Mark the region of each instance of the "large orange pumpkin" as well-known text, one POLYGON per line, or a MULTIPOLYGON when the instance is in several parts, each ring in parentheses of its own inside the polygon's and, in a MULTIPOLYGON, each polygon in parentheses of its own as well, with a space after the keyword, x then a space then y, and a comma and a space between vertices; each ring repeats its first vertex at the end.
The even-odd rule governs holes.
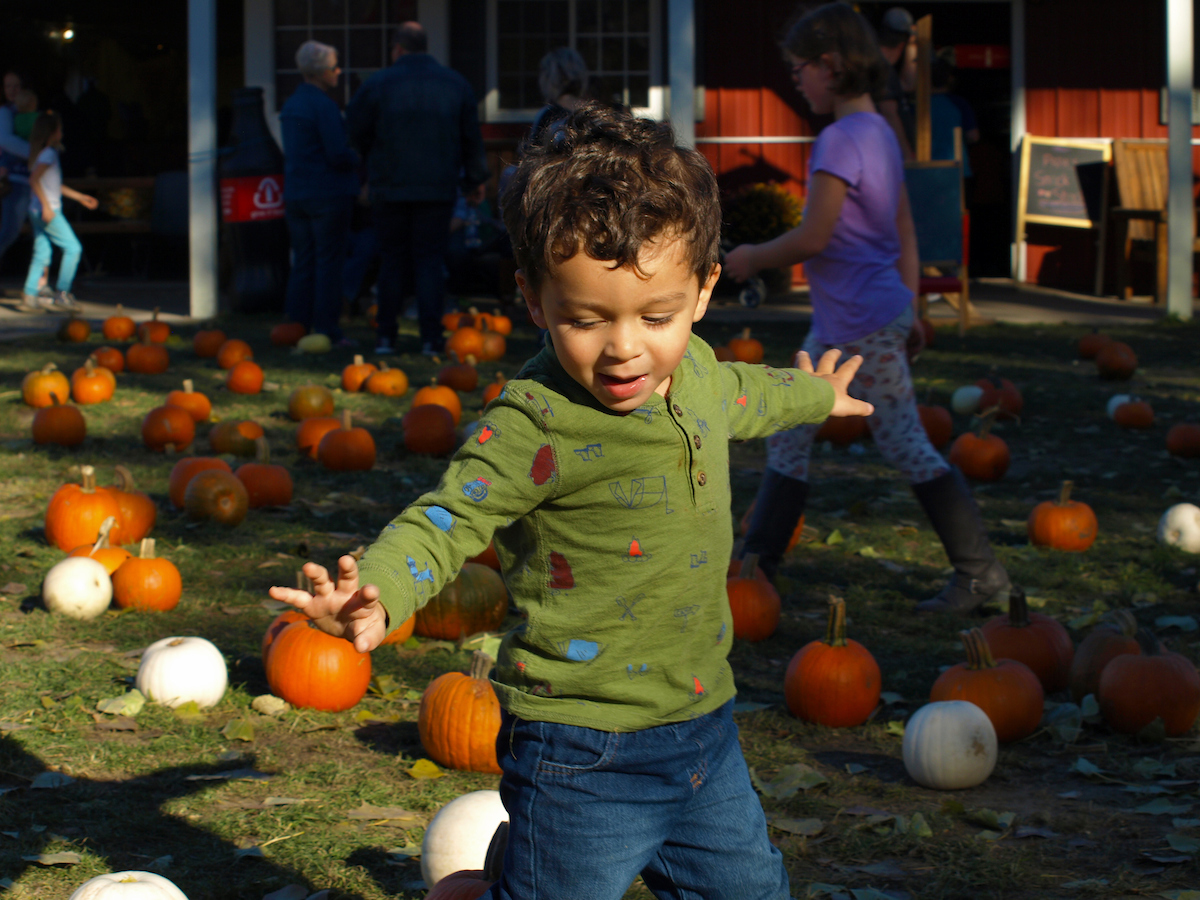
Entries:
POLYGON ((178 569, 167 559, 155 556, 155 538, 145 538, 141 542, 139 556, 127 559, 113 575, 113 599, 119 607, 146 610, 170 611, 178 605, 182 591, 182 581, 178 569))
POLYGON ((169 446, 172 452, 181 452, 191 445, 195 435, 195 423, 190 413, 181 407, 166 405, 152 409, 143 419, 141 432, 144 444, 150 450, 156 452, 165 452, 169 446))
POLYGON ((981 631, 977 628, 960 633, 968 658, 967 662, 958 664, 943 672, 934 683, 930 696, 930 701, 964 700, 975 704, 986 713, 995 728, 997 739, 1001 743, 1019 740, 1033 733, 1039 725, 1043 715, 1044 691, 1035 673, 1024 663, 1009 659, 995 660, 981 631))
POLYGON ((1027 523, 1028 538, 1032 544, 1061 550, 1079 552, 1087 550, 1096 539, 1098 524, 1095 514, 1089 505, 1069 499, 1073 483, 1068 480, 1062 482, 1058 499, 1038 503, 1030 513, 1027 523))
POLYGON ((1101 378, 1109 380, 1127 380, 1133 375, 1137 368, 1138 362, 1137 356, 1129 345, 1119 341, 1113 340, 1101 347, 1097 353, 1095 359, 1098 373, 1101 378))
POLYGON ((58 403, 57 395, 52 395, 52 406, 37 409, 32 421, 32 439, 37 445, 54 444, 65 447, 74 447, 80 445, 86 437, 86 423, 78 407, 58 403))
POLYGON ((184 493, 184 507, 189 518, 198 521, 208 520, 232 528, 242 522, 249 508, 249 495, 243 482, 230 472, 217 468, 212 468, 197 473, 190 479, 184 493))
POLYGON ((321 439, 317 449, 317 459, 325 468, 335 471, 364 471, 373 469, 376 457, 376 448, 374 440, 370 433, 364 428, 353 426, 350 410, 343 410, 341 426, 326 433, 321 439))
POLYGON ((351 642, 320 631, 310 619, 289 624, 278 633, 268 647, 265 661, 266 677, 272 693, 296 707, 336 712, 351 708, 363 698, 370 683, 372 667, 370 653, 357 653, 351 642))
POLYGON ((261 392, 265 377, 262 368, 252 360, 243 360, 230 367, 226 379, 226 388, 232 392, 246 395, 257 394, 261 392))
POLYGON ((1038 678, 1047 694, 1054 693, 1068 687, 1074 654, 1073 641, 1064 626, 1051 616, 1030 612, 1024 590, 1014 587, 1010 595, 1008 615, 995 616, 982 626, 981 631, 994 658, 1018 660, 1028 666, 1038 678))
POLYGON ((797 718, 831 727, 850 727, 859 725, 866 721, 878 704, 881 694, 881 672, 872 654, 862 644, 845 636, 845 604, 841 597, 831 597, 826 637, 822 640, 815 640, 801 648, 790 661, 784 680, 785 699, 789 710, 797 718))
POLYGON ((215 454, 230 454, 238 456, 252 457, 256 453, 255 441, 265 433, 261 425, 251 420, 231 420, 216 424, 210 431, 208 437, 210 448, 215 454))
POLYGON ((1142 653, 1136 637, 1138 628, 1136 620, 1128 610, 1116 609, 1107 614, 1104 619, 1093 628, 1076 649, 1069 674, 1069 682, 1072 698, 1077 705, 1089 694, 1095 695, 1098 690, 1101 675, 1104 669, 1117 655, 1142 653))
POLYGON ((996 412, 991 411, 984 415, 979 434, 966 432, 958 437, 952 445, 949 454, 949 461, 956 466, 968 477, 978 481, 989 482, 996 481, 1003 477, 1011 463, 1011 456, 1006 443, 999 437, 990 433, 996 412))
MULTIPOLYGON (((493 361, 501 359, 505 354, 507 350, 506 338, 497 331, 486 330, 482 332, 483 336, 481 356, 478 358, 482 361, 493 361)), ((461 360, 465 362, 469 359, 469 355, 461 360)))
POLYGON ((381 642, 381 646, 406 642, 413 634, 415 623, 415 613, 388 634, 381 642))
POLYGON ((268 439, 264 436, 256 440, 256 460, 242 464, 234 473, 245 487, 248 495, 250 508, 258 508, 268 506, 286 506, 291 502, 294 488, 293 481, 290 473, 284 466, 271 463, 268 439))
POLYGON ((344 367, 341 381, 343 389, 348 392, 358 392, 363 386, 368 377, 379 368, 372 363, 365 362, 363 355, 355 354, 352 363, 344 367))
POLYGON ((940 449, 949 444, 953 437, 953 421, 949 410, 944 407, 936 405, 918 405, 918 412, 922 425, 931 444, 936 448, 940 449))
POLYGON ((1200 425, 1185 422, 1174 425, 1168 432, 1166 439, 1166 446, 1169 454, 1183 458, 1195 458, 1200 457, 1200 425))
POLYGON ((755 364, 762 363, 764 352, 761 342, 751 336, 751 331, 750 327, 744 327, 740 336, 730 339, 727 343, 727 348, 732 354, 735 360, 755 364))
POLYGON ((488 566, 466 563, 457 577, 449 583, 423 607, 417 610, 414 630, 417 635, 448 640, 457 640, 463 636, 485 631, 497 631, 503 622, 508 610, 509 601, 503 578, 488 566))
POLYGON ((1120 427, 1128 429, 1148 429, 1154 426, 1155 418, 1153 409, 1149 403, 1143 400, 1135 398, 1116 407, 1113 413, 1113 421, 1120 427))
POLYGON ((60 341, 75 343, 86 341, 91 333, 91 326, 88 321, 72 313, 69 318, 63 321, 57 332, 57 336, 60 341))
POLYGON ((468 325, 455 330, 446 341, 445 349, 447 354, 452 354, 461 362, 469 355, 479 359, 483 358, 484 342, 483 333, 475 327, 468 325))
POLYGON ((400 369, 389 368, 386 362, 381 362, 378 370, 370 374, 366 379, 363 388, 366 392, 375 395, 395 397, 403 396, 409 388, 409 381, 405 372, 400 369))
MULTIPOLYGON (((288 609, 278 615, 270 624, 264 633, 261 645, 261 653, 264 661, 271 645, 281 632, 291 623, 306 621, 309 617, 302 612, 294 609, 288 609)), ((299 589, 311 591, 311 580, 307 585, 303 584, 305 577, 302 572, 298 572, 299 589)))
POLYGON ((137 331, 140 339, 147 342, 158 344, 164 344, 170 336, 170 326, 158 319, 159 307, 154 307, 151 320, 138 324, 137 331))
POLYGON ((130 372, 142 374, 161 374, 169 368, 169 353, 163 345, 145 341, 130 346, 126 353, 126 367, 130 372))
POLYGON ((71 396, 77 404, 85 405, 104 402, 112 398, 116 387, 116 379, 112 371, 98 364, 93 356, 89 356, 84 365, 73 372, 71 380, 71 396))
POLYGON ((222 459, 215 457, 186 457, 177 461, 174 465, 169 476, 168 496, 173 506, 178 509, 184 509, 186 489, 192 478, 206 470, 221 470, 232 473, 230 466, 222 459))
POLYGON ((219 329, 207 329, 196 332, 193 338, 193 352, 199 358, 216 358, 220 348, 227 341, 227 335, 219 329))
POLYGON ((997 419, 1002 420, 1014 419, 1018 417, 1023 409, 1023 397, 1020 392, 1010 380, 1002 378, 997 385, 989 379, 979 379, 975 384, 983 390, 978 407, 984 411, 994 406, 998 408, 997 419))
POLYGON ((320 385, 312 384, 307 384, 295 388, 289 396, 288 405, 288 413, 290 418, 295 421, 302 421, 309 418, 332 416, 334 409, 334 397, 328 389, 320 385))
POLYGON ((818 443, 829 442, 836 446, 844 447, 863 439, 869 434, 869 428, 866 417, 859 416, 828 417, 822 424, 814 437, 814 441, 818 443))
POLYGON ((1166 651, 1152 633, 1140 628, 1137 637, 1141 654, 1121 654, 1112 659, 1101 673, 1097 693, 1101 714, 1110 728, 1120 733, 1136 734, 1157 718, 1161 719, 1167 736, 1173 737, 1188 733, 1200 712, 1200 676, 1191 660, 1181 654, 1166 651))
POLYGON ((106 368, 115 374, 119 374, 125 370, 125 357, 119 349, 107 346, 101 346, 92 352, 91 356, 97 364, 106 368))
POLYGON ((107 340, 118 341, 126 341, 132 338, 136 331, 136 324, 129 316, 125 315, 121 304, 117 304, 115 314, 106 318, 102 325, 102 333, 107 340))
POLYGON ((225 341, 218 350, 216 358, 218 366, 222 369, 229 370, 240 362, 253 359, 253 352, 249 344, 243 340, 234 338, 225 341))
POLYGON ((459 425, 463 406, 457 394, 452 388, 432 383, 416 391, 412 403, 412 409, 427 404, 435 404, 443 406, 451 413, 455 427, 459 425))
POLYGON ((296 432, 296 445, 300 452, 315 460, 318 455, 318 450, 320 442, 326 434, 341 427, 341 419, 333 417, 320 417, 303 420, 296 432))
POLYGON ((425 690, 420 703, 418 728, 422 746, 435 762, 450 769, 496 774, 501 774, 495 747, 501 724, 499 702, 487 676, 495 662, 486 653, 475 651, 470 673, 448 672, 434 679, 425 690))
POLYGON ((23 400, 29 406, 36 408, 43 408, 53 405, 52 395, 56 395, 60 402, 70 397, 70 385, 65 375, 59 371, 54 363, 48 363, 42 369, 29 372, 25 375, 22 385, 23 400))
POLYGON ((195 391, 193 379, 184 379, 182 383, 183 389, 169 392, 166 399, 166 404, 180 407, 188 411, 194 422, 201 423, 206 421, 211 417, 212 406, 211 402, 205 394, 195 391))
POLYGON ((769 580, 757 577, 758 554, 748 553, 742 559, 736 575, 729 576, 726 583, 727 595, 732 618, 734 637, 745 641, 756 642, 770 637, 778 627, 781 614, 781 598, 769 580))
POLYGON ((402 418, 403 437, 405 446, 410 452, 434 455, 444 455, 452 452, 456 444, 456 436, 453 416, 450 410, 438 403, 412 407, 402 418))
POLYGON ((120 544, 138 543, 151 532, 157 520, 157 505, 148 495, 141 491, 137 490, 132 473, 125 465, 116 465, 115 470, 118 480, 116 485, 108 488, 119 504, 121 514, 116 527, 110 537, 113 542, 120 544))
POLYGON ((94 559, 102 564, 110 577, 132 554, 123 548, 111 546, 110 535, 117 521, 114 517, 109 517, 102 523, 99 536, 93 544, 84 544, 74 548, 68 556, 85 556, 94 559))
POLYGON ((501 394, 507 381, 502 372, 496 372, 494 380, 485 387, 483 392, 482 401, 485 406, 501 394))
POLYGON ((45 517, 44 532, 47 542, 67 552, 83 544, 91 544, 97 540, 102 523, 109 517, 114 517, 120 523, 122 513, 117 500, 109 490, 97 487, 94 467, 85 464, 81 469, 82 484, 68 483, 62 485, 51 498, 45 517))
POLYGON ((1083 336, 1078 343, 1078 354, 1081 359, 1095 359, 1100 350, 1105 346, 1112 342, 1112 338, 1093 329, 1093 331, 1083 336))

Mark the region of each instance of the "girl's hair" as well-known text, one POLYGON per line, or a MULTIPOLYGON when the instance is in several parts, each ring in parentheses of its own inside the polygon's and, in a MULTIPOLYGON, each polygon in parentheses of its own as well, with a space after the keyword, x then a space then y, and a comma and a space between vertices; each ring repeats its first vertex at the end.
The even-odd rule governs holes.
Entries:
POLYGON ((28 160, 30 167, 34 167, 38 155, 48 146, 52 146, 56 149, 62 149, 57 145, 51 143, 61 127, 61 117, 53 111, 47 111, 39 114, 33 125, 29 140, 30 153, 28 160))
POLYGON ((565 93, 581 97, 585 94, 589 76, 587 66, 582 56, 574 48, 563 46, 547 52, 540 61, 538 79, 539 87, 547 103, 552 103, 565 93))
POLYGON ((841 66, 833 86, 837 95, 847 97, 869 94, 879 100, 886 86, 887 62, 882 55, 874 32, 867 20, 845 2, 831 2, 805 13, 788 30, 780 45, 786 54, 799 59, 815 61, 826 54, 837 54, 841 66))

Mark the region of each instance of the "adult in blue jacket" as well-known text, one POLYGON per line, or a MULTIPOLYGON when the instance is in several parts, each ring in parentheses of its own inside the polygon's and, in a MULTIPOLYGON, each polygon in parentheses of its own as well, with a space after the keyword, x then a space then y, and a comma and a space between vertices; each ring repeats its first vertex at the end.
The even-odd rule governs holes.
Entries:
POLYGON ((0 203, 0 262, 7 250, 17 238, 28 213, 30 202, 29 168, 28 163, 29 147, 27 142, 14 132, 15 103, 17 95, 24 86, 22 77, 14 71, 7 71, 3 78, 4 101, 0 105, 0 167, 6 168, 10 190, 0 203))
POLYGON ((442 351, 442 318, 445 282, 443 261, 458 188, 475 205, 482 200, 488 174, 474 92, 464 77, 437 62, 427 51, 426 33, 417 22, 406 22, 395 31, 392 44, 392 64, 369 78, 351 101, 347 110, 347 124, 351 137, 366 157, 369 190, 380 241, 376 353, 395 353, 398 313, 407 287, 415 293, 418 303, 421 350, 429 356, 442 351))
POLYGON ((311 333, 324 333, 335 343, 345 341, 339 323, 342 304, 342 275, 354 201, 359 188, 358 157, 350 145, 340 109, 327 91, 337 86, 339 72, 336 48, 311 40, 299 47, 295 59, 304 79, 280 110, 285 162, 284 200, 293 258, 286 299, 287 318, 305 325, 311 333))

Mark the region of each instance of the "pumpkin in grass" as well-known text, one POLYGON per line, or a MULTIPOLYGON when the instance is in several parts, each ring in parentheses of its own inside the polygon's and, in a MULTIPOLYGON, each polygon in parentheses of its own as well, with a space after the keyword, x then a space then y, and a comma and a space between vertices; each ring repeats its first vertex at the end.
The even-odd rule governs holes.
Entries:
POLYGON ((269 445, 266 436, 256 439, 256 454, 255 461, 242 464, 234 473, 245 487, 248 495, 250 508, 259 508, 269 506, 286 506, 292 501, 294 486, 290 472, 284 466, 271 463, 269 445))
POLYGON ((958 437, 952 445, 948 457, 951 464, 956 466, 968 477, 978 481, 991 482, 1000 480, 1007 471, 1011 461, 1011 456, 1006 443, 999 437, 990 433, 997 411, 994 407, 983 416, 978 436, 968 431, 958 437))
POLYGON ((68 900, 188 900, 187 896, 170 880, 160 875, 150 872, 134 870, 127 870, 118 872, 102 874, 88 880, 73 892, 68 900))
POLYGON ((995 384, 989 379, 979 379, 975 384, 982 389, 978 408, 986 410, 992 407, 998 407, 997 420, 1006 420, 1018 418, 1023 409, 1023 397, 1020 392, 1010 380, 1002 378, 995 384))
POLYGON ((1167 737, 1176 737, 1189 731, 1200 713, 1200 676, 1191 660, 1180 654, 1167 651, 1152 633, 1140 628, 1136 635, 1142 653, 1116 655, 1101 672, 1096 696, 1105 722, 1115 731, 1126 734, 1136 734, 1156 719, 1161 719, 1167 737))
POLYGON ((144 445, 150 450, 156 452, 165 452, 169 447, 172 452, 179 452, 191 445, 195 435, 195 423, 189 411, 178 406, 164 405, 150 410, 143 419, 141 430, 144 445))
POLYGON ((1095 358, 1098 374, 1102 379, 1111 380, 1127 380, 1132 377, 1137 368, 1138 362, 1137 356, 1128 344, 1113 340, 1101 347, 1095 358))
MULTIPOLYGON (((478 358, 482 361, 493 361, 501 359, 507 353, 507 344, 506 339, 503 335, 495 331, 487 330, 482 332, 483 336, 481 354, 478 358)), ((469 359, 469 355, 461 360, 465 362, 469 359)))
POLYGON ((43 408, 53 405, 52 395, 56 395, 61 400, 70 396, 70 385, 67 378, 54 363, 48 363, 39 370, 31 371, 25 375, 22 384, 22 393, 24 404, 36 408, 43 408))
POLYGON ((219 348, 216 357, 218 367, 225 370, 231 369, 240 362, 253 359, 253 350, 247 342, 240 339, 234 338, 226 340, 219 348))
POLYGON ((852 727, 864 723, 878 704, 881 694, 881 671, 872 654, 862 644, 845 636, 845 603, 841 597, 831 597, 826 637, 822 640, 815 640, 801 648, 790 661, 784 680, 785 699, 790 713, 800 719, 832 727, 852 727))
POLYGON ((751 336, 751 331, 750 327, 745 327, 739 336, 730 339, 727 343, 727 348, 733 356, 734 360, 755 364, 762 363, 764 352, 761 342, 751 336))
POLYGON ((274 326, 269 333, 269 340, 273 346, 282 347, 289 347, 294 346, 308 333, 307 328, 300 322, 284 322, 274 326))
POLYGON ((1028 666, 1038 678, 1045 693, 1050 694, 1063 690, 1068 686, 1075 653, 1072 640, 1064 626, 1051 616, 1029 611, 1026 595, 1020 587, 1014 587, 1010 593, 1008 614, 993 617, 980 628, 994 658, 1018 660, 1028 666))
POLYGON ((350 641, 321 632, 310 619, 289 624, 278 633, 268 647, 265 660, 266 677, 272 693, 296 707, 338 712, 351 708, 363 698, 370 683, 372 667, 370 653, 358 653, 350 641))
POLYGON ((713 346, 714 356, 718 362, 732 362, 737 360, 732 351, 725 345, 713 346))
POLYGON ((193 352, 197 358, 216 358, 221 347, 228 339, 226 333, 219 329, 205 329, 197 332, 193 337, 193 352))
POLYGON ((1094 359, 1103 347, 1112 342, 1112 338, 1093 329, 1090 333, 1084 335, 1078 342, 1078 355, 1080 359, 1094 359))
POLYGON ((93 356, 89 356, 84 365, 73 372, 71 379, 71 396, 77 404, 85 405, 104 402, 112 398, 116 387, 116 379, 112 371, 98 364, 93 356))
POLYGON ((458 796, 442 807, 427 825, 421 846, 420 871, 424 882, 434 890, 444 882, 465 870, 478 870, 498 878, 507 845, 508 814, 497 790, 479 790, 458 796))
POLYGON ((69 318, 63 321, 56 332, 58 340, 71 343, 86 342, 91 333, 91 326, 89 321, 76 315, 72 314, 69 318))
POLYGON ((953 421, 949 410, 941 405, 918 405, 918 412, 922 425, 931 444, 936 448, 941 449, 951 442, 953 435, 953 421))
POLYGON ((105 339, 115 341, 128 341, 136 334, 136 325, 132 318, 124 314, 123 305, 117 304, 115 313, 104 320, 102 324, 102 333, 105 339))
POLYGON ((344 367, 341 380, 343 390, 350 392, 359 392, 370 375, 379 370, 376 365, 365 361, 362 355, 356 353, 352 363, 344 367))
POLYGON ((119 544, 130 544, 137 543, 151 532, 157 520, 157 505, 148 495, 141 491, 137 490, 132 473, 126 466, 118 464, 114 469, 118 482, 107 490, 116 498, 120 511, 120 517, 111 537, 112 542, 119 544))
POLYGON ((453 417, 450 410, 439 404, 428 404, 413 407, 402 418, 403 437, 405 447, 409 452, 433 455, 445 455, 453 452, 457 441, 453 417))
POLYGON ((511 319, 507 316, 502 314, 498 310, 491 315, 490 329, 506 337, 511 335, 513 327, 511 319))
POLYGON ((333 417, 319 417, 304 420, 296 431, 296 447, 302 453, 315 460, 318 456, 319 443, 326 434, 341 427, 341 419, 333 417))
POLYGON ((475 390, 478 385, 479 375, 475 366, 476 360, 474 356, 468 355, 463 362, 444 366, 437 374, 437 383, 449 387, 458 392, 469 392, 475 390))
POLYGON ((320 385, 312 384, 307 384, 295 388, 288 397, 288 415, 294 421, 302 421, 309 418, 332 416, 334 409, 334 397, 328 389, 320 385))
POLYGON ((490 542, 485 550, 466 561, 468 562, 487 566, 498 572, 501 572, 501 565, 495 548, 494 541, 490 542))
POLYGON ((443 587, 441 591, 424 606, 416 611, 415 633, 420 636, 451 640, 484 631, 497 631, 504 620, 509 606, 508 594, 501 576, 488 566, 466 563, 457 577, 443 587))
POLYGON ((126 367, 131 372, 141 374, 161 374, 169 369, 170 361, 169 354, 165 346, 145 341, 131 345, 126 354, 126 367))
MULTIPOLYGON (((295 622, 305 621, 310 617, 295 609, 287 609, 279 614, 269 625, 264 633, 261 645, 261 653, 264 661, 271 645, 281 632, 287 627, 295 622)), ((306 586, 302 583, 299 589, 311 591, 311 579, 306 586)), ((303 582, 305 577, 302 573, 298 572, 298 580, 303 582)))
POLYGON ((1114 410, 1112 419, 1120 427, 1128 429, 1148 429, 1153 427, 1155 423, 1154 411, 1150 404, 1146 401, 1135 398, 1118 405, 1114 410))
POLYGON ((969 659, 944 671, 934 683, 930 695, 930 701, 964 700, 975 704, 985 712, 995 728, 997 740, 1001 743, 1019 740, 1033 733, 1039 725, 1043 714, 1044 692, 1036 674, 1024 663, 1010 659, 995 660, 980 629, 959 632, 969 659))
POLYGON ((485 406, 501 394, 507 381, 502 372, 495 372, 494 380, 487 385, 483 390, 482 401, 485 406))
POLYGON ((54 444, 65 447, 74 447, 80 445, 86 437, 86 423, 80 410, 75 406, 59 404, 57 395, 52 395, 52 406, 37 409, 32 421, 32 439, 37 445, 54 444))
POLYGON ((226 379, 226 388, 232 392, 247 395, 257 394, 261 392, 265 377, 262 368, 252 360, 244 360, 237 363, 229 369, 226 379))
POLYGON ((182 383, 182 390, 173 390, 167 394, 166 405, 178 406, 188 411, 194 422, 198 423, 207 422, 211 415, 212 407, 211 401, 205 394, 195 391, 193 379, 184 379, 182 383))
POLYGON ((1125 654, 1141 654, 1141 647, 1137 640, 1138 622, 1128 610, 1118 609, 1109 612, 1086 636, 1075 651, 1069 674, 1069 686, 1073 701, 1078 704, 1089 694, 1095 695, 1099 688, 1100 678, 1105 668, 1115 657, 1125 654))
POLYGON ((1182 458, 1195 458, 1200 457, 1200 425, 1185 422, 1174 425, 1168 432, 1166 439, 1166 447, 1169 454, 1182 458))
POLYGON ((939 790, 955 790, 974 787, 985 781, 995 769, 998 753, 997 737, 991 720, 976 704, 964 701, 943 701, 929 703, 917 710, 905 724, 902 746, 902 760, 911 778, 923 787, 939 790))
POLYGON ((251 420, 232 420, 214 425, 207 436, 212 453, 251 457, 256 453, 255 441, 265 433, 261 425, 251 420))
POLYGON ((94 466, 84 464, 81 468, 81 485, 69 482, 60 486, 49 502, 44 523, 44 534, 47 542, 67 552, 83 544, 91 544, 97 540, 102 523, 111 516, 120 521, 121 511, 117 500, 108 489, 97 487, 94 466))
POLYGON ((168 324, 159 320, 159 307, 154 307, 151 320, 143 322, 137 326, 137 334, 141 340, 157 344, 163 344, 169 339, 171 331, 168 324))
POLYGON ((91 558, 102 564, 110 577, 132 554, 120 546, 112 546, 110 536, 117 523, 117 518, 109 516, 102 524, 99 535, 96 541, 91 544, 84 544, 71 550, 68 555, 74 557, 82 556, 91 558))
POLYGON ((185 496, 188 485, 195 476, 206 470, 221 470, 232 474, 232 470, 227 462, 217 457, 186 457, 177 461, 172 468, 169 476, 168 495, 171 503, 177 509, 183 509, 185 504, 185 496))
POLYGON ((435 678, 423 692, 419 709, 418 728, 422 747, 438 765, 457 770, 501 774, 495 747, 500 728, 500 704, 487 676, 495 661, 483 651, 474 651, 470 673, 449 672, 435 678))
POLYGON ((456 428, 460 424, 462 405, 458 393, 448 386, 432 383, 416 391, 412 403, 412 409, 427 404, 435 404, 445 407, 451 414, 456 428))
POLYGON ((107 346, 101 346, 91 353, 91 357, 97 365, 102 366, 115 374, 123 372, 126 366, 124 354, 119 349, 107 346))
POLYGON ((484 341, 483 334, 480 330, 472 326, 465 326, 454 330, 446 341, 445 348, 446 353, 452 355, 460 361, 464 360, 469 354, 477 359, 483 358, 484 341))
POLYGON ((249 508, 249 494, 243 482, 232 473, 215 467, 197 473, 189 481, 184 493, 184 508, 189 518, 195 521, 208 520, 227 527, 235 527, 243 521, 249 508))
POLYGON ((403 643, 409 639, 413 635, 415 624, 415 613, 393 630, 381 641, 381 645, 385 645, 403 643))
POLYGON ((182 579, 176 566, 167 559, 155 556, 156 543, 154 538, 144 538, 140 544, 139 555, 125 561, 112 576, 114 600, 119 607, 143 610, 169 611, 178 605, 182 591, 182 579))
POLYGON ((343 410, 340 426, 326 433, 321 439, 317 449, 317 459, 324 467, 333 471, 367 471, 374 467, 376 456, 376 447, 373 437, 365 428, 353 426, 350 410, 343 410))
POLYGON ((828 417, 821 425, 813 439, 818 443, 828 442, 836 446, 845 447, 857 441, 863 440, 869 434, 869 428, 866 417, 859 416, 828 417))
POLYGON ((1086 551, 1094 542, 1097 536, 1098 524, 1095 514, 1089 505, 1069 498, 1074 483, 1067 480, 1062 482, 1058 498, 1041 502, 1032 510, 1027 521, 1027 531, 1030 542, 1036 546, 1043 546, 1065 551, 1078 552, 1086 551))
POLYGON ((409 381, 406 374, 401 369, 389 367, 386 362, 381 362, 378 370, 370 374, 363 385, 363 389, 368 393, 379 396, 399 397, 407 393, 409 386, 409 381))
POLYGON ((770 637, 778 627, 781 614, 781 598, 770 581, 758 578, 758 554, 748 553, 742 559, 736 575, 727 578, 726 587, 735 638, 752 642, 756 642, 770 637))

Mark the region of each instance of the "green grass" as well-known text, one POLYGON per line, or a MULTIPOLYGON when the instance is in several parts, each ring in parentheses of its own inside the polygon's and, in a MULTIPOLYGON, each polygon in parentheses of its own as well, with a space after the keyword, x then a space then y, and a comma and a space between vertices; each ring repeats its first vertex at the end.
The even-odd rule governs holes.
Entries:
MULTIPOLYGON (((379 463, 368 473, 334 475, 295 453, 285 407, 290 388, 312 381, 334 387, 351 353, 301 357, 268 345, 266 320, 228 318, 221 327, 249 340, 277 391, 245 398, 221 390, 218 369, 190 353, 190 329, 171 342, 172 368, 162 376, 121 375, 114 401, 84 408, 90 436, 77 451, 35 447, 28 438, 32 413, 19 400, 23 373, 52 361, 68 373, 82 363, 87 348, 38 337, 0 347, 0 586, 23 584, 0 595, 0 787, 17 788, 0 796, 0 877, 13 880, 8 897, 66 898, 84 879, 107 870, 155 867, 197 898, 256 898, 294 882, 344 898, 421 897, 419 866, 386 851, 421 841, 423 826, 393 827, 346 816, 362 803, 409 808, 424 822, 453 796, 497 785, 494 776, 452 772, 436 780, 415 780, 405 771, 424 755, 416 733, 417 703, 369 694, 356 709, 338 714, 294 710, 275 720, 250 711, 252 698, 268 691, 258 654, 262 632, 275 613, 263 607, 269 585, 290 582, 306 558, 325 563, 371 538, 402 506, 436 484, 445 461, 412 456, 403 449, 399 421, 412 399, 335 394, 376 437, 379 463), (52 492, 85 462, 96 466, 103 485, 123 462, 159 504, 158 547, 184 574, 184 602, 167 614, 108 613, 88 623, 49 616, 37 601, 43 574, 63 555, 42 540, 41 519, 52 492), (165 500, 170 460, 142 449, 140 418, 186 377, 211 396, 220 418, 254 418, 266 428, 276 459, 293 469, 297 499, 287 510, 255 511, 233 531, 190 522, 165 500), (138 649, 167 634, 202 634, 225 652, 232 685, 224 700, 197 722, 149 704, 135 719, 136 731, 114 731, 95 703, 125 692, 136 670, 138 649), (233 768, 254 768, 269 780, 188 780, 233 768), (64 851, 80 854, 76 865, 43 866, 22 857, 64 851), (64 788, 32 789, 31 780, 49 769, 75 779, 64 788), (254 724, 253 741, 230 740, 221 729, 243 718, 254 724), (257 844, 262 857, 236 853, 257 844), (265 806, 266 797, 298 801, 265 806)), ((1200 777, 1197 736, 1145 746, 1089 723, 1073 746, 1042 732, 1002 750, 996 773, 981 787, 948 795, 916 787, 903 772, 899 738, 888 726, 920 705, 941 668, 961 660, 958 619, 915 617, 912 603, 933 594, 946 576, 946 558, 902 479, 867 444, 862 454, 819 449, 813 462, 809 539, 789 555, 780 575, 785 611, 778 633, 757 645, 735 643, 731 656, 743 700, 766 707, 737 714, 747 760, 765 782, 793 762, 814 766, 828 782, 783 800, 762 798, 770 820, 816 818, 823 829, 809 838, 773 829, 800 898, 816 883, 902 892, 921 898, 1119 897, 1194 887, 1195 862, 1156 862, 1146 855, 1188 858, 1166 844, 1168 833, 1200 837, 1188 815, 1136 815, 1130 810, 1157 795, 1124 791, 1125 784, 1156 784, 1133 766, 1145 757, 1176 765, 1176 782, 1200 777), (782 677, 792 653, 822 633, 829 593, 847 598, 851 635, 873 651, 884 672, 884 690, 903 696, 862 727, 837 731, 798 722, 782 706, 782 677), (1046 829, 1055 836, 983 838, 969 811, 981 808, 1018 814, 1014 825, 1046 829), (868 812, 925 817, 931 834, 900 833, 894 819, 871 819, 868 812), (1103 768, 1110 781, 1088 780, 1070 770, 1080 756, 1103 768), (825 543, 835 528, 845 541, 825 543)), ((943 332, 913 370, 920 390, 945 403, 954 387, 995 372, 1018 383, 1027 399, 1022 421, 999 428, 1014 456, 1007 478, 977 491, 998 552, 1015 580, 1064 622, 1103 604, 1130 607, 1146 626, 1162 615, 1188 615, 1195 605, 1196 561, 1154 542, 1156 521, 1168 504, 1198 497, 1200 465, 1166 457, 1163 438, 1170 423, 1198 418, 1197 328, 1164 324, 1109 332, 1133 345, 1144 364, 1131 388, 1154 405, 1160 424, 1148 433, 1121 432, 1104 416, 1107 397, 1130 386, 1099 382, 1090 364, 1073 362, 1080 328, 991 326, 961 339, 943 332), (1100 536, 1090 552, 1074 555, 1030 549, 1021 523, 1068 476, 1100 518, 1100 536)), ((416 693, 441 672, 468 667, 469 652, 387 647, 373 653, 375 672, 416 693)), ((734 446, 731 464, 735 521, 751 502, 764 460, 760 443, 734 446)), ((511 375, 536 348, 532 331, 519 327, 503 364, 481 368, 481 387, 497 368, 511 375)), ((782 363, 803 337, 799 327, 763 331, 768 362, 782 363)), ((421 357, 399 358, 414 388, 434 376, 437 365, 421 357)), ((1171 647, 1196 659, 1195 633, 1162 632, 1171 647)), ((1195 782, 1163 787, 1178 806, 1194 804, 1195 782)), ((701 335, 720 343, 740 329, 701 322, 701 335)), ((465 398, 464 423, 478 416, 481 390, 465 398)))

